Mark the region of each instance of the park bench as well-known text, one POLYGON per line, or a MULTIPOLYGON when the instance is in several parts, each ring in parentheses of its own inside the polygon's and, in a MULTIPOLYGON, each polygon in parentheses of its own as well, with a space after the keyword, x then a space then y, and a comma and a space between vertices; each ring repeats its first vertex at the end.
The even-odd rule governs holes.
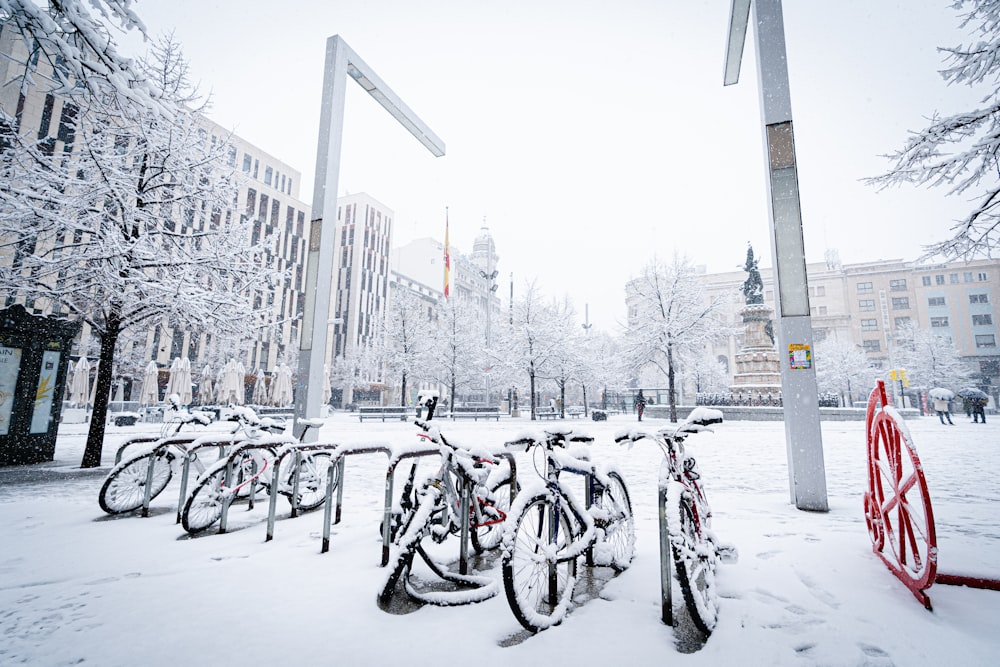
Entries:
POLYGON ((498 407, 474 406, 457 406, 451 409, 450 415, 452 420, 459 418, 471 418, 477 421, 481 418, 487 419, 492 418, 498 421, 500 413, 498 407))
POLYGON ((583 416, 585 412, 584 407, 580 406, 571 406, 566 408, 566 414, 571 417, 575 418, 579 418, 583 416))
POLYGON ((358 407, 359 420, 362 422, 366 419, 379 419, 384 422, 387 418, 404 420, 411 416, 415 416, 415 412, 412 408, 408 408, 403 406, 362 406, 358 407))
POLYGON ((556 409, 552 407, 538 407, 535 412, 536 416, 540 419, 545 418, 554 419, 559 415, 556 409))

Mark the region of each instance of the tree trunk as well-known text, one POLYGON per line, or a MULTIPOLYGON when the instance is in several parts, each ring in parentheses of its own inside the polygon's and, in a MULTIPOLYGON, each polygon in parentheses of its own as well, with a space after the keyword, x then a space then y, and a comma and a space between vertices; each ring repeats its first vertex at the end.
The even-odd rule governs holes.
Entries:
POLYGON ((560 396, 560 418, 565 420, 565 394, 566 396, 565 388, 566 384, 565 381, 559 382, 560 396))
POLYGON ((668 391, 670 411, 670 419, 671 423, 677 423, 677 416, 675 390, 675 372, 672 351, 672 346, 667 346, 667 353, 668 375, 668 391))
POLYGON ((536 420, 536 407, 535 384, 535 376, 534 371, 532 368, 529 372, 530 386, 531 410, 531 420, 536 420))
POLYGON ((114 352, 121 329, 121 323, 117 314, 110 314, 108 318, 105 331, 101 335, 100 353, 93 410, 91 414, 91 421, 82 461, 81 468, 100 467, 107 419, 108 403, 112 383, 114 360, 114 352))
POLYGON ((586 384, 581 384, 582 388, 584 408, 584 418, 588 417, 589 409, 587 398, 587 393, 586 384))
POLYGON ((401 386, 400 407, 406 407, 407 385, 407 373, 404 371, 402 374, 401 382, 401 386))

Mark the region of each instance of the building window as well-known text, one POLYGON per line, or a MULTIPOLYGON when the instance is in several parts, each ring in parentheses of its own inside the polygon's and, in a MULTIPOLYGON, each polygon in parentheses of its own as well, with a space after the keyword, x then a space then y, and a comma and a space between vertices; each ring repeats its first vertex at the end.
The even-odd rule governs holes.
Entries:
POLYGON ((816 297, 825 296, 825 286, 816 286, 810 288, 811 295, 816 297))
POLYGON ((243 161, 243 172, 250 173, 251 168, 252 164, 252 158, 249 154, 245 154, 243 161))
POLYGON ((911 317, 895 317, 894 320, 894 324, 897 329, 908 326, 911 322, 911 317))
POLYGON ((963 281, 966 282, 973 282, 973 273, 971 272, 964 272, 963 275, 963 281))
POLYGON ((865 294, 873 292, 873 284, 870 282, 857 282, 857 292, 860 294, 864 293, 865 294))
POLYGON ((890 283, 890 291, 906 291, 907 287, 907 281, 904 279, 891 279, 889 285, 890 283))
POLYGON ((863 340, 863 350, 868 353, 873 352, 880 352, 881 348, 879 340, 863 340))
POLYGON ((910 309, 908 297, 893 297, 892 300, 892 309, 910 309))
POLYGON ((977 276, 978 281, 983 282, 984 282, 988 280, 988 274, 984 272, 979 272, 977 276))
POLYGON ((969 300, 970 304, 985 304, 989 303, 988 294, 984 293, 977 294, 969 294, 969 300))
POLYGON ((932 307, 939 306, 945 306, 946 302, 945 297, 928 297, 928 306, 932 307))
POLYGON ((859 310, 863 312, 875 311, 875 300, 859 300, 859 310))
POLYGON ((814 306, 810 308, 810 312, 811 316, 823 315, 827 315, 827 306, 814 306))
POLYGON ((972 317, 972 324, 975 326, 981 326, 992 325, 992 318, 991 314, 973 314, 972 317))
POLYGON ((932 328, 943 328, 949 326, 949 317, 931 317, 930 320, 930 324, 932 328))
POLYGON ((935 284, 938 285, 944 285, 945 283, 945 278, 943 274, 939 275, 935 275, 935 284))
POLYGON ((258 178, 259 162, 260 161, 256 159, 254 160, 253 169, 253 178, 256 179, 258 178))
POLYGON ((995 336, 992 334, 987 334, 985 335, 976 335, 975 338, 976 348, 994 348, 997 346, 995 336))
POLYGON ((266 185, 270 186, 272 182, 272 178, 273 172, 272 168, 268 166, 265 169, 264 181, 266 185))
POLYGON ((959 282, 959 277, 957 273, 952 273, 954 274, 949 274, 949 282, 952 284, 958 284, 959 282))
POLYGON ((873 331, 878 330, 878 319, 861 319, 861 329, 864 331, 873 331))
POLYGON ((237 160, 237 149, 233 146, 229 146, 227 150, 227 164, 235 168, 237 160))
POLYGON ((922 285, 925 286, 930 286, 931 284, 931 277, 929 276, 923 276, 922 279, 922 285))

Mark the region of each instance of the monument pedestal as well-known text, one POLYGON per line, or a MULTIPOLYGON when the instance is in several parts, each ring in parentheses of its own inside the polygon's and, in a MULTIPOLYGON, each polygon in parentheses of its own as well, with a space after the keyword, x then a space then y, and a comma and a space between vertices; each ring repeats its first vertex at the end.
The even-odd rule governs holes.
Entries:
POLYGON ((779 396, 781 391, 780 359, 771 336, 768 332, 773 310, 764 304, 748 304, 741 312, 745 328, 744 344, 735 356, 735 366, 734 383, 729 390, 734 394, 757 394, 775 397, 779 396))

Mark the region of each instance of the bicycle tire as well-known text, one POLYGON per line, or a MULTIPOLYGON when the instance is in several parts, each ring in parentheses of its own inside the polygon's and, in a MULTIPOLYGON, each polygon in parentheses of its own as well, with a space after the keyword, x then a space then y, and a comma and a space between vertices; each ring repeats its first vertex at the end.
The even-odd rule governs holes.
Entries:
POLYGON ((538 632, 560 623, 568 613, 576 581, 577 558, 560 556, 566 554, 575 537, 571 531, 572 523, 564 507, 559 506, 558 527, 554 551, 550 546, 552 530, 550 526, 553 500, 550 495, 542 493, 535 495, 522 504, 515 503, 520 509, 507 530, 504 538, 505 550, 502 565, 504 585, 509 606, 520 624, 530 632, 538 632))
POLYGON ((172 457, 167 453, 150 451, 123 462, 116 466, 108 475, 99 492, 99 504, 102 510, 109 514, 119 514, 133 511, 142 507, 143 503, 150 457, 155 455, 150 499, 156 498, 170 482, 173 472, 170 461, 172 457))
POLYGON ((599 507, 603 516, 595 522, 600 529, 598 539, 593 549, 594 564, 611 567, 619 572, 624 571, 630 564, 635 554, 635 524, 628 492, 622 477, 616 472, 608 473, 609 483, 596 494, 595 506, 599 507))
POLYGON ((717 559, 715 548, 707 535, 707 526, 703 525, 691 497, 686 491, 679 494, 673 518, 676 526, 669 526, 672 556, 675 564, 675 570, 684 600, 694 625, 705 635, 710 635, 716 624, 718 616, 718 602, 715 583, 715 574, 717 559))
MULTIPOLYGON (((475 501, 481 503, 484 515, 489 516, 494 523, 474 527, 470 530, 471 542, 476 553, 483 553, 497 548, 502 543, 504 522, 503 517, 509 513, 513 491, 513 483, 509 475, 491 486, 486 497, 475 501)), ((469 520, 475 520, 473 515, 469 520)))
MULTIPOLYGON (((331 454, 327 452, 317 452, 304 455, 299 464, 298 501, 297 506, 300 511, 310 511, 319 507, 325 502, 328 471, 333 462, 331 454)), ((286 482, 288 491, 284 492, 290 503, 292 502, 292 495, 291 491, 294 478, 294 471, 288 475, 286 482)), ((333 482, 335 490, 339 482, 339 476, 335 474, 333 482)))
POLYGON ((183 529, 191 534, 201 532, 209 527, 221 518, 223 503, 228 492, 224 487, 226 468, 226 461, 221 461, 202 476, 186 499, 181 516, 183 529))

